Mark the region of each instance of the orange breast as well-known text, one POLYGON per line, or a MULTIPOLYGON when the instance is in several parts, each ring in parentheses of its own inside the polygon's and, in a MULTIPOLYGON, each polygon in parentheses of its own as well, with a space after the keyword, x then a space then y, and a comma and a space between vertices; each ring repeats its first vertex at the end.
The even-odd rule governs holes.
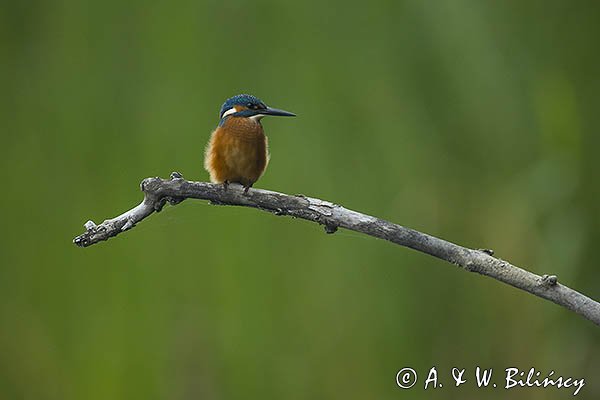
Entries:
POLYGON ((268 162, 268 149, 267 140, 260 122, 251 120, 247 118, 229 117, 222 126, 218 127, 212 134, 206 149, 204 165, 206 169, 210 174, 211 181, 216 183, 231 182, 238 182, 245 186, 250 186, 259 179, 265 170, 268 162))

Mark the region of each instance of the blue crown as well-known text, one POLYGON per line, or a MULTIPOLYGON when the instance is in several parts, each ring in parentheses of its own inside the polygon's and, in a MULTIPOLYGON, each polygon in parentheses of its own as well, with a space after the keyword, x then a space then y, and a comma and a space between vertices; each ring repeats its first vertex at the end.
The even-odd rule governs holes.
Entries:
POLYGON ((249 108, 252 106, 261 106, 265 107, 264 103, 261 100, 254 96, 246 94, 240 94, 227 99, 222 106, 220 112, 220 117, 222 117, 224 112, 230 109, 236 105, 244 106, 249 108))

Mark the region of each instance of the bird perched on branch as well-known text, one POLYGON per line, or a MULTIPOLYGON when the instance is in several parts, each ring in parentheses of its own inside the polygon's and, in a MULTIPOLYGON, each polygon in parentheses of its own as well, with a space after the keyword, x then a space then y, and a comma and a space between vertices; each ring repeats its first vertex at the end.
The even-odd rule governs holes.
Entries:
POLYGON ((218 127, 213 131, 205 152, 204 166, 210 175, 211 183, 222 183, 226 190, 229 183, 234 182, 243 184, 245 194, 264 172, 269 161, 268 142, 261 124, 261 119, 266 116, 296 116, 293 113, 269 107, 259 99, 251 95, 241 94, 226 100, 220 111, 220 121, 218 127))

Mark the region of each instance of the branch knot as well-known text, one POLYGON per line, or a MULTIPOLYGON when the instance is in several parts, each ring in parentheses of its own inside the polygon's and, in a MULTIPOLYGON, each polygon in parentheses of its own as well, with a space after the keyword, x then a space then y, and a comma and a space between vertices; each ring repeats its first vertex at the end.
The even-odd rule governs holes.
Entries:
POLYGON ((556 275, 550 275, 544 274, 542 277, 542 285, 550 287, 556 285, 558 281, 556 275))

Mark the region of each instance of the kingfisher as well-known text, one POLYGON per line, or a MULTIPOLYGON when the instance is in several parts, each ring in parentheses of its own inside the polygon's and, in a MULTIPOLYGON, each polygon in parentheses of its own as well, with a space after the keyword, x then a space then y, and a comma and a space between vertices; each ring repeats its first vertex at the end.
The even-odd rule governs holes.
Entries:
POLYGON ((223 184, 224 189, 227 190, 228 185, 233 182, 240 183, 244 188, 245 194, 264 172, 269 161, 268 140, 264 133, 261 121, 264 116, 285 116, 294 117, 295 113, 269 107, 262 101, 254 96, 246 94, 240 94, 226 100, 222 106, 219 115, 220 121, 216 129, 212 132, 211 137, 205 151, 204 167, 209 172, 211 182, 223 184))

